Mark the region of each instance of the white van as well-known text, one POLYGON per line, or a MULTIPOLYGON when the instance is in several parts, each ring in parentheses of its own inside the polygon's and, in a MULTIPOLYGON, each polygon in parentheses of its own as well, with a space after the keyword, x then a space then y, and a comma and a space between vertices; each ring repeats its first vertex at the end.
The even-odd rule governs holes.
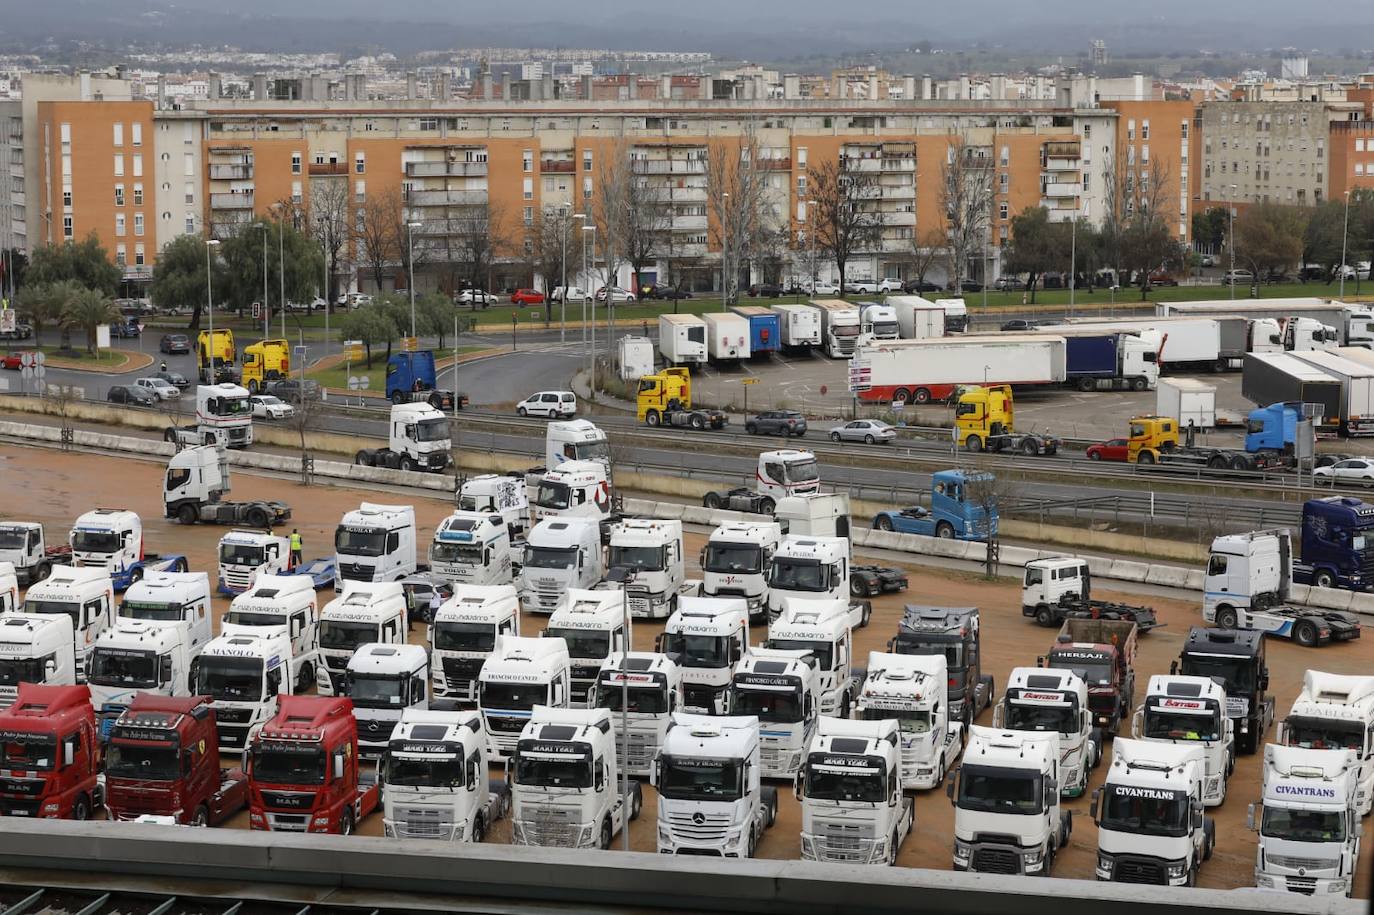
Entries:
POLYGON ((541 416, 552 419, 572 418, 577 412, 577 403, 575 394, 570 391, 542 391, 531 395, 517 405, 516 411, 519 416, 541 416))

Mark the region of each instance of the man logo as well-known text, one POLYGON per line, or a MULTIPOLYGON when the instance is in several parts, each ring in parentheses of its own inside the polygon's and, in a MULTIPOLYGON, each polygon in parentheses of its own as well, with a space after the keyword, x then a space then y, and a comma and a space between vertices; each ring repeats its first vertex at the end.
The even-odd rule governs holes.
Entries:
POLYGON ((704 825, 705 821, 705 815, 700 812, 695 812, 692 817, 692 822, 698 826, 704 825))

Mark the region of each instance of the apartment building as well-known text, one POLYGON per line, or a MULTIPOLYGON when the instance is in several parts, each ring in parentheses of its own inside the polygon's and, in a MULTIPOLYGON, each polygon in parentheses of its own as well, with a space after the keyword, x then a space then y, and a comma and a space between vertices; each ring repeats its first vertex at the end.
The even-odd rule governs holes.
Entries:
POLYGON ((1331 185, 1330 152, 1332 125, 1358 115, 1363 107, 1357 102, 1309 101, 1246 101, 1208 102, 1200 108, 1203 143, 1203 169, 1200 205, 1206 207, 1211 200, 1249 203, 1270 202, 1301 206, 1322 204, 1331 185))
POLYGON ((1341 201, 1349 190, 1374 190, 1374 120, 1361 119, 1336 121, 1330 123, 1329 134, 1328 191, 1327 199, 1341 201))
POLYGON ((1117 113, 1114 157, 1104 155, 1104 162, 1111 166, 1100 177, 1104 184, 1115 183, 1111 190, 1127 207, 1139 202, 1155 201, 1168 207, 1169 225, 1174 228, 1181 242, 1190 238, 1193 202, 1192 181, 1196 169, 1195 134, 1196 107, 1191 100, 1151 100, 1141 101, 1109 100, 1101 102, 1103 106, 1117 113), (1151 187, 1152 182, 1162 183, 1162 187, 1151 187))

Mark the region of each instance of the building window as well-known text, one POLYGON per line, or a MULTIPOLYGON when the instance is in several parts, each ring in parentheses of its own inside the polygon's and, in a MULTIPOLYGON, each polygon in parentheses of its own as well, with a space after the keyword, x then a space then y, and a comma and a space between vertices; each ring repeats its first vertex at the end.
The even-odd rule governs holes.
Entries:
POLYGON ((1189 138, 1189 132, 1190 126, 1187 120, 1180 121, 1180 130, 1181 138, 1185 140, 1189 138))
POLYGON ((1357 176, 1364 176, 1364 165, 1360 162, 1356 162, 1354 168, 1354 174, 1357 176))
POLYGON ((112 125, 113 131, 113 138, 112 142, 113 146, 118 147, 123 146, 123 123, 117 122, 112 125))
POLYGON ((1355 152, 1365 152, 1365 140, 1361 138, 1357 138, 1355 141, 1355 152))
POLYGON ((355 181, 355 196, 356 202, 361 203, 365 201, 366 195, 366 185, 365 180, 360 179, 355 181))
POLYGON ((1009 174, 1004 172, 998 174, 999 182, 999 192, 1004 194, 1008 192, 1009 188, 1009 174))
POLYGON ((127 260, 127 247, 123 244, 118 244, 116 247, 115 258, 116 264, 121 268, 125 267, 127 260))
POLYGON ((69 154, 62 154, 61 159, 62 175, 64 179, 70 180, 72 173, 72 156, 69 154))
POLYGON ((60 126, 60 136, 61 144, 65 147, 71 145, 71 127, 70 123, 62 123, 60 126))
POLYGON ((291 185, 291 198, 293 203, 301 203, 303 199, 303 193, 302 182, 298 181, 293 181, 291 185))
POLYGON ((1009 164, 1009 147, 1004 145, 1000 149, 999 162, 1000 166, 1006 168, 1009 164))
POLYGON ((1150 149, 1149 144, 1142 144, 1141 151, 1141 163, 1149 163, 1150 149))
POLYGON ((143 185, 140 183, 135 183, 133 187, 133 202, 135 206, 141 206, 143 203, 143 185))
POLYGON ((195 201, 195 184, 187 182, 184 186, 184 202, 188 205, 193 205, 195 201))
POLYGON ((195 234, 195 217, 188 214, 185 218, 185 223, 184 230, 185 234, 195 234))
POLYGON ((524 178, 522 184, 522 189, 523 199, 530 200, 534 198, 533 179, 531 178, 524 178))
POLYGON ((1090 173, 1085 172, 1082 177, 1082 188, 1085 192, 1090 190, 1090 173))
POLYGON ((143 158, 141 154, 136 154, 132 156, 133 174, 134 177, 141 177, 143 173, 143 158))
POLYGON ((1128 141, 1133 141, 1135 138, 1136 122, 1132 119, 1128 121, 1127 137, 1128 141))
POLYGON ((144 233, 144 216, 141 212, 134 215, 134 234, 141 237, 144 233))
POLYGON ((63 217, 63 235, 65 239, 71 239, 74 233, 73 224, 73 217, 69 215, 63 217))
POLYGON ((1092 134, 1091 135, 1092 125, 1089 123, 1084 123, 1082 131, 1082 137, 1085 139, 1090 139, 1092 134))
POLYGON ((1148 119, 1142 120, 1141 129, 1141 140, 1149 140, 1150 130, 1150 123, 1148 119))
POLYGON ((533 240, 527 237, 523 241, 523 250, 525 255, 528 256, 533 254, 533 240))
POLYGON ((523 224, 526 226, 532 226, 534 219, 534 208, 528 206, 523 208, 523 224))
POLYGON ((999 219, 1006 220, 1009 216, 1009 206, 1007 202, 1004 201, 999 204, 999 219))
POLYGON ((532 150, 527 149, 522 152, 522 170, 525 172, 531 172, 533 167, 533 154, 532 150))
POLYGON ((120 177, 124 175, 124 157, 120 154, 116 154, 114 157, 114 174, 116 177, 120 177))
POLYGON ((142 147, 142 124, 138 122, 131 123, 132 145, 135 147, 142 147))
POLYGON ((583 198, 589 200, 592 198, 593 190, 592 179, 589 177, 584 177, 583 186, 583 198))
POLYGON ((593 166, 593 152, 590 150, 584 150, 583 155, 583 170, 591 170, 593 166))
POLYGON ((123 213, 115 215, 115 232, 116 236, 124 236, 126 233, 126 219, 123 213))
POLYGON ((360 174, 365 174, 365 154, 361 152, 355 154, 355 173, 360 174))
POLYGON ((69 187, 63 189, 63 207, 70 210, 72 206, 72 191, 69 187))
POLYGON ((806 197, 807 193, 807 175, 798 175, 796 182, 796 196, 800 198, 806 197))
POLYGON ((1320 159, 1323 158, 1324 152, 1324 139, 1318 139, 1316 143, 1316 158, 1320 159))
POLYGON ((195 126, 190 123, 185 123, 183 131, 183 143, 187 145, 193 144, 195 139, 195 126))
POLYGON ((123 184, 116 184, 114 187, 115 206, 124 206, 125 202, 125 189, 123 184))
POLYGON ((136 244, 135 249, 135 266, 140 267, 145 265, 145 253, 143 244, 136 244))
POLYGON ((301 174, 302 170, 302 154, 297 151, 291 154, 291 174, 301 174))

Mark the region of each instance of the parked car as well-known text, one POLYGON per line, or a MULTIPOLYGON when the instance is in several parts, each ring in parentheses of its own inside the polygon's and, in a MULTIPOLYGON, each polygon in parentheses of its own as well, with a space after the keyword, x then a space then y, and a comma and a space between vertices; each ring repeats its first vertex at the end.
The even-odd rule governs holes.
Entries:
POLYGON ((165 334, 161 337, 158 350, 162 353, 171 355, 182 354, 189 354, 191 350, 191 345, 188 335, 182 334, 165 334))
MULTIPOLYGON (((294 378, 276 381, 269 387, 268 392, 289 403, 301 403, 302 381, 294 378)), ((319 399, 320 393, 318 382, 307 379, 304 383, 304 394, 307 399, 314 400, 319 399)))
POLYGON ((1374 480, 1374 461, 1362 458, 1353 458, 1339 461, 1329 466, 1314 468, 1313 472, 1314 478, 1322 478, 1326 480, 1356 482, 1367 485, 1374 480))
POLYGON ((831 429, 829 433, 830 439, 835 442, 853 441, 869 444, 892 442, 896 437, 896 429, 883 421, 866 419, 853 421, 831 429))
POLYGON ((803 437, 807 430, 807 421, 804 415, 798 411, 790 410, 762 411, 745 423, 745 431, 750 434, 772 434, 803 437))
POLYGON ((137 379, 134 383, 135 386, 154 395, 157 400, 162 401, 180 398, 181 392, 178 387, 163 379, 152 376, 137 379))
POLYGON ((754 297, 777 298, 784 294, 781 284, 771 283, 764 283, 762 284, 754 284, 748 287, 747 296, 754 297))
POLYGON ((852 295, 865 295, 876 294, 880 285, 875 281, 869 280, 854 280, 843 283, 843 294, 852 295))
POLYGON ((1149 276, 1149 283, 1153 286, 1171 286, 1175 287, 1179 285, 1177 278, 1167 272, 1162 270, 1152 272, 1149 276))
POLYGON ((33 327, 29 323, 17 322, 13 331, 0 331, 0 340, 26 340, 33 338, 33 327))
POLYGON ((347 305, 348 308, 353 309, 372 304, 374 298, 369 294, 353 292, 342 295, 338 303, 342 305, 347 305))
POLYGON ((138 338, 141 334, 141 327, 136 319, 130 318, 126 320, 113 322, 109 325, 111 337, 121 339, 138 338))
POLYGON ((1236 270, 1228 270, 1224 275, 1222 279, 1222 285, 1249 285, 1254 283, 1254 274, 1248 270, 1238 269, 1236 270))
POLYGON ((575 415, 577 408, 576 396, 571 391, 543 391, 531 395, 517 405, 516 411, 519 416, 541 416, 552 419, 570 418, 575 415))
POLYGON ((135 386, 116 385, 111 387, 107 393, 107 401, 112 403, 145 406, 154 406, 157 402, 156 396, 148 390, 135 386))
POLYGON ((1039 326, 1039 322, 1034 320, 1022 319, 1012 319, 1005 322, 1000 326, 1000 330, 1004 332, 1024 332, 1032 330, 1039 326))
POLYGON ((542 304, 546 301, 543 293, 534 289, 522 288, 516 290, 510 297, 511 303, 520 306, 542 304))
POLYGON ((642 291, 641 299, 670 300, 680 300, 694 298, 690 291, 666 284, 655 283, 646 285, 642 291))
POLYGON ((1000 291, 1018 291, 1026 288, 1026 283, 1019 276, 1008 274, 999 277, 994 287, 1000 291))
POLYGON ((0 368, 17 371, 22 368, 22 357, 26 354, 23 352, 9 352, 0 357, 0 368))
POLYGON ((937 292, 941 291, 940 285, 932 282, 921 280, 908 280, 902 287, 903 291, 908 294, 918 294, 930 292, 937 292))
POLYGON ((1086 455, 1091 460, 1100 461, 1127 462, 1129 454, 1127 440, 1123 438, 1116 438, 1091 445, 1086 450, 1086 455))
MULTIPOLYGON (((976 281, 968 280, 963 280, 960 285, 961 292, 981 292, 983 289, 983 284, 976 281)), ((1060 288, 1050 286, 1050 278, 1046 277, 1046 281, 1045 288, 1060 288)))
POLYGON ((182 374, 178 372, 170 370, 164 370, 156 373, 155 377, 159 378, 183 390, 190 386, 190 381, 182 374))
POLYGON ((825 281, 817 281, 809 285, 809 294, 816 296, 834 296, 840 294, 840 289, 836 284, 825 281))
POLYGON ((253 417, 267 419, 285 419, 294 415, 295 409, 291 404, 286 403, 274 395, 263 394, 250 396, 249 401, 253 417))
POLYGON ((455 304, 472 306, 479 305, 484 308, 497 304, 498 300, 497 296, 478 289, 466 289, 459 293, 455 299, 455 304))
MULTIPOLYGON (((635 295, 631 292, 620 287, 614 287, 611 293, 613 302, 627 302, 632 303, 636 301, 635 295)), ((607 290, 604 286, 597 290, 595 296, 597 302, 606 302, 607 290)))
POLYGON ((1217 260, 1215 256, 1210 254, 1204 254, 1200 256, 1199 261, 1200 266, 1205 267, 1213 267, 1217 266, 1217 260))
MULTIPOLYGON (((585 301, 590 301, 590 295, 584 290, 577 286, 566 288, 566 300, 570 302, 585 301)), ((555 303, 562 303, 565 299, 565 289, 561 286, 557 286, 553 291, 549 300, 555 303)))

